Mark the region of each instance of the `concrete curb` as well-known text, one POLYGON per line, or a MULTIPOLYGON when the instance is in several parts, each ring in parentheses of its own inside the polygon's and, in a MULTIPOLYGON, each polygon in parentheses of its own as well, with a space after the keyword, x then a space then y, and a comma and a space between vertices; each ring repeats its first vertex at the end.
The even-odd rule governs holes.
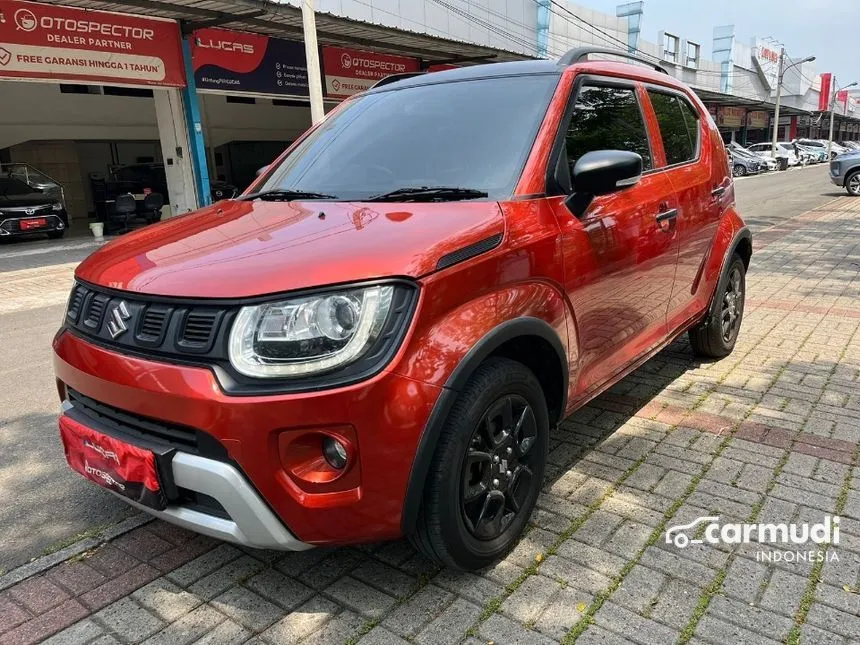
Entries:
POLYGON ((105 529, 94 537, 85 538, 71 545, 53 553, 40 557, 11 571, 0 576, 0 592, 25 580, 41 573, 67 560, 112 540, 155 519, 148 514, 140 513, 105 529))

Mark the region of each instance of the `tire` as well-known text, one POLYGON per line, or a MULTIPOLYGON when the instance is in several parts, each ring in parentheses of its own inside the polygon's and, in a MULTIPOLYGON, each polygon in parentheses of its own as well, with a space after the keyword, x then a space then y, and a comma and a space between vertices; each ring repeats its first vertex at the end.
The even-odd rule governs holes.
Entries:
POLYGON ((733 175, 736 177, 744 177, 747 173, 745 166, 739 164, 735 164, 733 168, 733 175))
POLYGON ((494 356, 479 366, 459 395, 444 425, 434 454, 414 532, 409 537, 413 545, 429 559, 442 566, 457 570, 477 570, 491 565, 514 548, 532 512, 541 487, 546 464, 550 423, 544 394, 535 375, 519 362, 494 356))
POLYGON ((59 239, 64 237, 66 233, 67 229, 65 227, 64 229, 55 231, 51 231, 47 233, 48 239, 59 239))
POLYGON ((746 270, 743 260, 738 254, 733 254, 728 269, 718 285, 707 317, 696 327, 690 330, 689 337, 693 351, 696 356, 708 358, 723 358, 733 351, 743 319, 745 296, 745 276, 746 270))
POLYGON ((846 177, 845 183, 845 187, 848 194, 856 197, 860 197, 860 170, 855 170, 846 177))

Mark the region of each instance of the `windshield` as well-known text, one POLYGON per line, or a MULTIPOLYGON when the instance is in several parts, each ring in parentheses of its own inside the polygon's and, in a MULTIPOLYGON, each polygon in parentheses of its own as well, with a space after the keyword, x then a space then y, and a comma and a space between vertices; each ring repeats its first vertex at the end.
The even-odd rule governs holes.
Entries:
MULTIPOLYGON (((506 198, 512 193, 558 81, 558 75, 546 74, 449 82, 371 93, 350 101, 299 144, 280 165, 271 172, 259 191, 283 190, 325 194, 339 200, 358 201, 404 189, 445 187, 480 191, 495 200, 506 198)), ((473 198, 468 195, 451 192, 451 199, 473 198)))
POLYGON ((9 195, 26 195, 35 193, 35 190, 25 183, 17 179, 11 178, 0 178, 0 195, 8 196, 9 195))

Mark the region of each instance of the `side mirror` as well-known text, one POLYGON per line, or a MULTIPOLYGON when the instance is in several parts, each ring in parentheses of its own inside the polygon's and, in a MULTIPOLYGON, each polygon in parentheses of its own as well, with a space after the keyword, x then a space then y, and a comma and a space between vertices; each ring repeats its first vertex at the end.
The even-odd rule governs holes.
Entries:
POLYGON ((581 217, 595 196, 608 194, 635 185, 641 179, 643 162, 640 154, 619 150, 600 150, 587 153, 578 159, 573 170, 573 192, 565 202, 577 217, 581 217))
POLYGON ((256 177, 259 177, 265 173, 269 169, 269 165, 267 165, 260 168, 256 171, 256 177))

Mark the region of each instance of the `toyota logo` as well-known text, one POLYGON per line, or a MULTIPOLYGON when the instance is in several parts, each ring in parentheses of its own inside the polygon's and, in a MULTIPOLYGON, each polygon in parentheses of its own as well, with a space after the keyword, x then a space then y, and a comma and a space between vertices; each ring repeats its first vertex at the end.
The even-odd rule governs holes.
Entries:
POLYGON ((35 214, 36 213, 36 209, 34 208, 26 208, 25 210, 25 214, 30 216, 35 214))
POLYGON ((351 68, 352 64, 352 56, 346 52, 341 55, 341 62, 343 69, 347 69, 351 68))
POLYGON ((34 13, 28 9, 20 9, 15 13, 14 18, 15 22, 19 30, 30 32, 34 31, 38 25, 37 19, 34 13))

